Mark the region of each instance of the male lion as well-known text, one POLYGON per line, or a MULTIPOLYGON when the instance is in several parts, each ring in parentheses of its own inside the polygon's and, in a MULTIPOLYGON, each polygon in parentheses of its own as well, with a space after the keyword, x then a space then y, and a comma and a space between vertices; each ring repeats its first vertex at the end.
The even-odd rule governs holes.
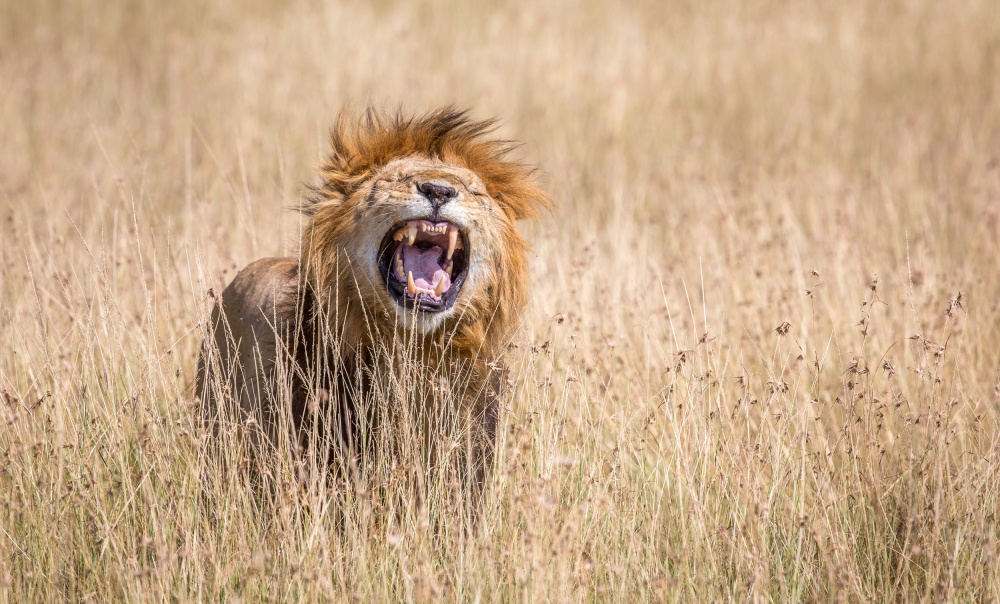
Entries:
POLYGON ((499 401, 506 378, 499 361, 526 302, 527 271, 526 244, 514 225, 552 202, 534 181, 532 167, 506 159, 512 144, 489 138, 496 121, 472 121, 465 112, 446 109, 413 118, 368 110, 359 121, 341 115, 331 133, 332 150, 321 167, 322 181, 302 210, 309 218, 297 257, 261 259, 244 268, 221 294, 199 364, 198 388, 205 418, 218 430, 222 423, 241 424, 256 452, 277 447, 282 433, 293 443, 304 443, 308 434, 326 433, 327 461, 374 454, 372 432, 399 419, 398 406, 418 406, 421 432, 433 432, 440 421, 464 427, 467 477, 477 492, 491 464, 499 401))

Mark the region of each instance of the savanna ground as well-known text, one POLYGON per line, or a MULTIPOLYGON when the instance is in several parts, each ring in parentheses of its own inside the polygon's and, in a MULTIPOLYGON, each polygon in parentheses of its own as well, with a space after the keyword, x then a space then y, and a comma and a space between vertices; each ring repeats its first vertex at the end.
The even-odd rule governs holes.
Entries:
POLYGON ((123 2, 116 4, 2 0, 0 14, 0 591, 3 600, 154 601, 176 600, 543 601, 989 601, 1000 597, 1000 417, 1000 6, 994 1, 693 2, 351 3, 123 2), (450 103, 504 118, 501 134, 523 140, 519 155, 538 164, 559 208, 523 230, 532 242, 533 301, 509 359, 517 387, 504 416, 500 451, 478 524, 435 504, 433 488, 409 503, 377 497, 390 488, 330 488, 288 480, 273 505, 262 505, 244 481, 216 476, 195 416, 195 363, 213 298, 241 266, 260 256, 295 253, 301 217, 294 211, 325 147, 326 130, 343 104, 370 102, 420 111, 450 103))

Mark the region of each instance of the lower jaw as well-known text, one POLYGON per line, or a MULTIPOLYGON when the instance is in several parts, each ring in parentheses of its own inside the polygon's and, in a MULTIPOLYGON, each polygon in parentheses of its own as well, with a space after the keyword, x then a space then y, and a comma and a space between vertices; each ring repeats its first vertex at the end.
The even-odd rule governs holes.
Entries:
POLYGON ((437 302, 432 300, 425 301, 419 296, 416 298, 410 298, 405 295, 397 295, 393 292, 389 292, 389 295, 393 300, 396 306, 409 313, 415 313, 426 316, 432 316, 439 315, 448 311, 452 307, 453 303, 445 299, 437 302))
POLYGON ((394 325, 398 337, 402 337, 404 341, 408 341, 415 336, 422 340, 425 340, 440 332, 452 314, 448 310, 432 311, 427 311, 420 308, 408 308, 397 302, 395 306, 395 318, 390 318, 394 325))
POLYGON ((391 281, 392 277, 387 274, 383 275, 388 296, 392 299, 395 305, 407 312, 430 316, 446 313, 452 309, 464 284, 467 271, 463 271, 456 275, 451 287, 448 291, 444 292, 440 299, 436 300, 427 294, 419 293, 413 298, 406 293, 406 284, 391 281))

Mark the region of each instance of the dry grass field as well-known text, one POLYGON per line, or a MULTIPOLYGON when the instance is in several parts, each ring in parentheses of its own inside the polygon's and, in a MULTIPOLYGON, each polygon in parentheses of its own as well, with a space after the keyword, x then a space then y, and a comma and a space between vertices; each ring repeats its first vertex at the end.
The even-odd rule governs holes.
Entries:
POLYGON ((776 601, 997 601, 1000 589, 1000 7, 995 0, 637 2, 234 2, 76 2, 0 0, 0 600, 9 601, 776 601), (509 359, 517 386, 503 417, 499 454, 478 523, 442 504, 446 488, 405 481, 422 468, 380 468, 368 486, 336 487, 298 478, 288 461, 274 460, 282 482, 273 504, 262 503, 244 479, 214 472, 194 400, 195 365, 213 298, 241 267, 257 257, 296 253, 302 218, 295 210, 326 148, 326 131, 343 105, 369 103, 421 112, 450 102, 503 120, 500 134, 523 141, 518 156, 537 164, 558 208, 522 230, 532 243, 532 302, 509 359))

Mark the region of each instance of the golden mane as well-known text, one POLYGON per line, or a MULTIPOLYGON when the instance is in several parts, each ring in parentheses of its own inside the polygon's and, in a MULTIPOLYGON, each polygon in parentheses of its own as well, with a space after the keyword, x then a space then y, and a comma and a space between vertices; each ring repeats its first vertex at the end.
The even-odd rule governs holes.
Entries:
POLYGON ((501 206, 513 221, 536 217, 540 207, 551 208, 552 200, 535 182, 535 170, 532 166, 507 159, 508 154, 518 145, 512 141, 487 138, 497 129, 498 119, 477 121, 469 118, 468 111, 447 107, 418 116, 408 116, 400 111, 392 113, 368 107, 359 118, 346 111, 341 112, 330 132, 331 149, 320 168, 322 184, 314 189, 314 194, 303 211, 311 214, 324 202, 338 203, 348 199, 374 171, 395 159, 413 156, 421 156, 464 167, 476 173, 484 183, 490 196, 501 206))

